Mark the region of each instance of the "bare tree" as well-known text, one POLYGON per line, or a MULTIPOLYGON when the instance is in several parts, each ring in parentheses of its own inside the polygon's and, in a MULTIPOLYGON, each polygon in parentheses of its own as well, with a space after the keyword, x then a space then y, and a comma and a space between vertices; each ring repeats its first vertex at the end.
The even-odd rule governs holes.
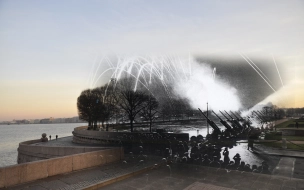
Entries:
MULTIPOLYGON (((99 88, 98 88, 102 109, 99 114, 99 120, 102 124, 103 128, 105 123, 106 121, 107 123, 110 119, 110 118, 114 116, 114 115, 117 111, 116 101, 115 94, 115 89, 112 84, 106 84, 106 85, 99 88)), ((108 125, 106 125, 106 131, 108 131, 108 125)))
POLYGON ((125 78, 127 79, 122 79, 118 84, 116 94, 116 101, 118 106, 125 112, 128 117, 130 121, 130 129, 132 133, 133 131, 133 125, 135 118, 140 111, 145 108, 147 99, 147 94, 143 91, 138 90, 134 91, 133 86, 133 81, 129 78, 125 78))
POLYGON ((152 124, 153 120, 157 117, 155 117, 158 112, 158 110, 157 109, 159 104, 155 97, 148 95, 146 103, 145 102, 146 106, 141 110, 140 114, 143 118, 149 121, 149 127, 151 133, 152 131, 152 124))

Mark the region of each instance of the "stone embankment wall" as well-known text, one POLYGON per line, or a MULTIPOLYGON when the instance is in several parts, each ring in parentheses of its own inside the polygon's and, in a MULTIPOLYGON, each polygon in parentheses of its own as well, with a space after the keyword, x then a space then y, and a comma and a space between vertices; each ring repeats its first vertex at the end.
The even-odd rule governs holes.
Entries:
MULTIPOLYGON (((120 141, 123 141, 122 137, 125 135, 128 136, 128 135, 132 135, 136 141, 136 139, 137 135, 144 134, 156 134, 154 133, 144 133, 116 132, 110 132, 100 131, 86 130, 85 127, 78 127, 74 129, 73 134, 73 143, 92 144, 115 145, 120 145, 120 141)), ((173 138, 173 137, 178 141, 182 141, 189 140, 189 134, 187 133, 162 133, 160 134, 168 135, 173 138)))
POLYGON ((96 166, 99 166, 110 163, 117 162, 124 159, 124 152, 122 148, 113 148, 109 149, 91 152, 78 154, 56 158, 20 164, 6 167, 0 168, 0 188, 4 187, 8 187, 19 184, 60 174, 68 173, 74 171, 96 166))
POLYGON ((17 162, 18 164, 23 163, 41 160, 70 155, 82 153, 89 152, 106 149, 107 148, 99 147, 69 147, 49 146, 33 145, 31 144, 42 142, 40 141, 42 140, 39 139, 35 140, 27 141, 19 143, 18 152, 18 157, 17 162))

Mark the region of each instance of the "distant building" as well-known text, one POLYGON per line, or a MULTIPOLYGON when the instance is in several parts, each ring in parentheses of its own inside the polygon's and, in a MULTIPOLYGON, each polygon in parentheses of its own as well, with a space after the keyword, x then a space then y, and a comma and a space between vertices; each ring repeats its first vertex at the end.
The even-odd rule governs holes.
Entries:
POLYGON ((51 123, 50 119, 48 118, 46 119, 41 119, 40 122, 42 124, 47 124, 51 123))
POLYGON ((54 118, 52 122, 53 123, 65 123, 65 118, 54 118))
POLYGON ((12 122, 10 121, 5 121, 1 122, 1 124, 10 124, 12 122))
POLYGON ((22 120, 13 120, 14 123, 19 124, 29 124, 30 123, 29 120, 24 119, 22 120))

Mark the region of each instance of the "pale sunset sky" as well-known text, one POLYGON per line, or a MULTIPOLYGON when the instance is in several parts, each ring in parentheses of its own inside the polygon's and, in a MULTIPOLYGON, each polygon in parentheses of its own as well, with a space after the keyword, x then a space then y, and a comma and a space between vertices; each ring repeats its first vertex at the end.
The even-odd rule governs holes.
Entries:
POLYGON ((185 55, 227 55, 240 56, 239 52, 252 57, 267 57, 272 60, 272 54, 278 63, 284 85, 280 90, 265 99, 265 103, 270 101, 281 107, 304 107, 304 0, 257 0, 253 1, 241 0, 200 0, 196 1, 172 0, 165 1, 161 0, 56 0, 49 1, 41 0, 0 0, 0 121, 9 121, 15 119, 37 119, 53 117, 70 117, 77 116, 76 102, 80 92, 90 86, 88 79, 92 72, 92 66, 96 61, 96 57, 109 54, 126 55, 160 55, 164 54, 185 55))

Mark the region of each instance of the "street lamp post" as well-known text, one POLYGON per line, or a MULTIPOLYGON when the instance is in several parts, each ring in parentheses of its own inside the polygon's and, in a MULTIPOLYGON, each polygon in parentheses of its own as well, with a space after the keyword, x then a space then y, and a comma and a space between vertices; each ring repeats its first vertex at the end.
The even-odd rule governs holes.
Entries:
MULTIPOLYGON (((207 120, 206 120, 207 122, 207 134, 209 134, 209 125, 207 120)), ((208 120, 208 101, 207 103, 207 118, 208 120)))

